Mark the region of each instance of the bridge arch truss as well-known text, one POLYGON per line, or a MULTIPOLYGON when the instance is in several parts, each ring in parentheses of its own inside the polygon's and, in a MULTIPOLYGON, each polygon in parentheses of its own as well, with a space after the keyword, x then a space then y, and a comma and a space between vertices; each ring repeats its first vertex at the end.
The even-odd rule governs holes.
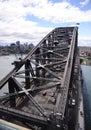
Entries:
POLYGON ((49 127, 57 128, 55 127, 62 128, 63 128, 63 121, 65 120, 66 114, 67 103, 69 86, 70 86, 70 82, 74 63, 75 53, 77 49, 78 32, 78 28, 76 27, 60 27, 54 29, 41 40, 38 45, 33 48, 24 59, 20 59, 19 61, 16 61, 12 64, 14 64, 14 69, 6 76, 0 81, 0 89, 8 84, 8 94, 5 95, 0 98, 0 114, 5 117, 8 115, 9 116, 24 122, 29 125, 29 124, 43 127, 45 126, 51 128, 49 127))

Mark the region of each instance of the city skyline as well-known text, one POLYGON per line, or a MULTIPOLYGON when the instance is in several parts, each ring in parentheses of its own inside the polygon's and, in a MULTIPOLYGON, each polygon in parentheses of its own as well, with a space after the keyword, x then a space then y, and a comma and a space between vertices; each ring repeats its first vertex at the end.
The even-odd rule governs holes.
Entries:
POLYGON ((21 43, 27 42, 32 43, 35 45, 48 33, 53 29, 57 27, 74 26, 79 26, 78 32, 79 32, 78 36, 79 46, 91 46, 91 0, 77 0, 79 1, 73 0, 1 0, 0 3, 0 43, 12 43, 17 41, 21 41, 21 43), (79 23, 79 25, 76 24, 79 23))

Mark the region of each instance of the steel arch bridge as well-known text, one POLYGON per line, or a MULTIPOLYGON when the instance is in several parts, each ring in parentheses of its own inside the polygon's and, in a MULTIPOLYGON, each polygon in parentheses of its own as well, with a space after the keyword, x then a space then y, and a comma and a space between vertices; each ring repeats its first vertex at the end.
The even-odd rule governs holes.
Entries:
POLYGON ((72 80, 73 71, 76 57, 77 53, 78 28, 79 27, 58 27, 53 30, 42 39, 37 46, 34 47, 28 54, 25 58, 14 62, 14 69, 6 76, 0 81, 0 89, 1 89, 7 85, 8 85, 8 94, 5 95, 0 98, 0 112, 1 118, 12 120, 13 118, 24 123, 29 127, 34 129, 34 125, 38 128, 45 129, 67 129, 68 105, 68 99, 70 87, 72 80))

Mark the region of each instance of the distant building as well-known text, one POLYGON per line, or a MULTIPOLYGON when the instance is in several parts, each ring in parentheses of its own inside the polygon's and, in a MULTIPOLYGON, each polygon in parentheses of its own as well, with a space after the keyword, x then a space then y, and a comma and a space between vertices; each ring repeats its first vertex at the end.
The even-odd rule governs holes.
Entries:
POLYGON ((13 48, 17 45, 15 43, 11 43, 10 46, 12 48, 13 48))
POLYGON ((33 48, 34 46, 31 42, 29 45, 29 48, 33 48))

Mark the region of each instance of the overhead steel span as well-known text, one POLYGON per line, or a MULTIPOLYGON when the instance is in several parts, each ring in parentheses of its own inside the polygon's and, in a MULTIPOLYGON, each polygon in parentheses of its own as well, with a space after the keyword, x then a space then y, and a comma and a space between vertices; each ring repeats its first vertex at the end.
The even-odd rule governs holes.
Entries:
POLYGON ((78 40, 78 27, 58 27, 53 30, 42 39, 27 55, 24 59, 21 59, 17 61, 14 61, 14 69, 0 81, 0 89, 2 89, 2 87, 6 87, 7 84, 8 86, 8 93, 0 98, 0 114, 3 119, 11 121, 16 120, 21 123, 26 125, 28 128, 35 129, 44 129, 48 130, 53 129, 67 130, 69 129, 71 130, 69 126, 71 123, 72 127, 71 126, 72 130, 76 129, 75 128, 76 121, 77 117, 75 113, 76 113, 77 109, 77 95, 78 97, 77 78, 76 80, 74 79, 78 77, 78 69, 79 65, 78 50, 77 44, 78 40), (74 121, 71 120, 74 119, 74 121))

